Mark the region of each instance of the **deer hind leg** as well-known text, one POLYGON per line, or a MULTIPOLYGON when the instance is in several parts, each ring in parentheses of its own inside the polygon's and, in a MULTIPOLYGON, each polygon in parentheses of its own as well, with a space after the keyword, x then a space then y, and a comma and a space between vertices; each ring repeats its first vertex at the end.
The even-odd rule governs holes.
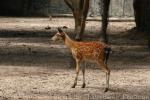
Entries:
POLYGON ((74 83, 72 87, 73 88, 75 88, 77 84, 78 77, 80 70, 80 60, 76 59, 76 75, 74 83))
POLYGON ((86 85, 85 80, 85 71, 86 63, 84 61, 84 65, 82 67, 83 79, 82 89, 83 87, 84 89, 86 85))
POLYGON ((106 74, 106 87, 105 91, 106 93, 109 89, 109 84, 110 74, 110 70, 107 66, 103 61, 100 61, 98 62, 101 67, 101 68, 106 74))

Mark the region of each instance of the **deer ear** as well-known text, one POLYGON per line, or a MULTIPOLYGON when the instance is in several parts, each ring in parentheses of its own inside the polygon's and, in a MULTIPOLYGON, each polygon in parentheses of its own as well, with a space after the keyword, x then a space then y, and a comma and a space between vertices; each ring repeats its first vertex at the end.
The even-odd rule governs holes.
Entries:
POLYGON ((58 28, 58 32, 61 33, 63 33, 63 30, 60 28, 58 28))

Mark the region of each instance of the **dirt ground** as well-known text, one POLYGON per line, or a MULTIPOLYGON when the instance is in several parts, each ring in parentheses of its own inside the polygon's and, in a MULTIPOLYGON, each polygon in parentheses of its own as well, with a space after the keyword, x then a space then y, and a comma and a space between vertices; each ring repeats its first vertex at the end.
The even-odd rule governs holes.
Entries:
MULTIPOLYGON (((62 43, 55 43, 50 41, 50 37, 55 33, 58 26, 66 26, 69 28, 64 30, 69 33, 73 32, 74 23, 73 19, 69 18, 55 18, 51 21, 47 18, 5 18, 1 17, 0 20, 0 61, 0 100, 90 100, 113 99, 119 100, 122 99, 145 99, 149 100, 150 98, 150 50, 147 46, 147 37, 144 36, 143 33, 137 33, 133 31, 127 31, 135 26, 134 22, 110 22, 108 30, 109 36, 109 41, 112 47, 113 51, 110 57, 108 66, 111 70, 110 85, 110 90, 106 93, 104 93, 105 85, 105 73, 102 72, 96 64, 91 63, 87 63, 86 77, 86 81, 87 87, 84 89, 81 88, 82 82, 82 72, 80 74, 77 87, 74 89, 71 88, 75 77, 75 68, 69 68, 70 63, 71 55, 69 51, 66 46, 62 43), (52 27, 48 31, 44 28, 48 26, 52 27)), ((99 32, 101 27, 99 21, 87 21, 85 40, 89 40, 90 35, 91 36, 90 40, 100 40, 95 37, 99 32)))

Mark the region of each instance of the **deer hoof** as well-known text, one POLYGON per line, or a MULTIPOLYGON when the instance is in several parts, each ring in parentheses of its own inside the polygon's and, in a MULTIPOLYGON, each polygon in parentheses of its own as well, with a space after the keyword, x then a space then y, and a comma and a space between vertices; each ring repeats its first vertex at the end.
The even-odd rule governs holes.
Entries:
POLYGON ((104 92, 108 92, 109 89, 107 87, 104 92))
POLYGON ((83 82, 82 88, 85 88, 86 86, 85 82, 84 84, 83 82))

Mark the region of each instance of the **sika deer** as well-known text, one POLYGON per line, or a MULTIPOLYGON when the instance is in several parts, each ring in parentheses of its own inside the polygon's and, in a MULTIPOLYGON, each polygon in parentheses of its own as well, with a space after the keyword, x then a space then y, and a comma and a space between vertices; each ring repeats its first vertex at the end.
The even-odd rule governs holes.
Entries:
MULTIPOLYGON (((100 65, 101 65, 102 70, 106 73, 106 87, 105 92, 107 92, 109 88, 109 83, 110 71, 108 67, 107 66, 107 62, 111 48, 106 44, 101 42, 80 42, 72 40, 68 35, 59 28, 58 27, 58 31, 52 38, 53 41, 59 40, 63 40, 65 44, 69 47, 75 60, 76 60, 76 75, 74 83, 72 87, 72 88, 76 88, 75 87, 77 84, 78 75, 80 70, 80 63, 85 60, 91 60, 96 62, 100 65)), ((85 83, 85 67, 86 66, 82 67, 83 79, 83 83, 82 88, 85 88, 86 84, 85 83)))

